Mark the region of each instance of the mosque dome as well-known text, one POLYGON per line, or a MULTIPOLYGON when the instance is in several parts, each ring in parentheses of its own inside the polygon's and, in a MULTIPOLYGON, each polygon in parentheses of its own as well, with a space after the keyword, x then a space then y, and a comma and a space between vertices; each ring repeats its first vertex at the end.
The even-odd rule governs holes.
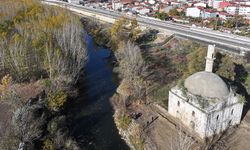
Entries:
POLYGON ((208 98, 215 98, 222 99, 228 96, 230 92, 226 84, 219 76, 214 73, 210 72, 202 71, 203 72, 199 72, 195 73, 187 78, 184 83, 185 88, 191 93, 195 95, 197 95, 208 98))

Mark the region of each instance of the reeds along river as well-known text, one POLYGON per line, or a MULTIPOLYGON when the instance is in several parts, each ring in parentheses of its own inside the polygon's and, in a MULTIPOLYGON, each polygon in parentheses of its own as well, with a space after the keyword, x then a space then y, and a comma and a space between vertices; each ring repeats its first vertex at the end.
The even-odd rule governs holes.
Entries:
POLYGON ((89 59, 86 66, 85 70, 82 76, 79 81, 80 96, 70 108, 68 113, 72 119, 72 123, 70 129, 72 135, 76 138, 83 148, 90 150, 125 150, 129 149, 118 133, 112 117, 113 113, 112 107, 110 102, 110 98, 114 93, 117 87, 117 86, 114 80, 115 75, 112 72, 112 66, 108 62, 111 51, 108 49, 96 46, 91 36, 85 35, 86 44, 88 52, 89 59))

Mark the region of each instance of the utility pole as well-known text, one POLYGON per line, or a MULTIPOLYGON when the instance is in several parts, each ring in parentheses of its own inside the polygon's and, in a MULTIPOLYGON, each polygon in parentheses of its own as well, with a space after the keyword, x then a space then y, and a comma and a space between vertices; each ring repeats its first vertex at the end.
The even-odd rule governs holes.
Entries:
POLYGON ((239 14, 239 10, 240 4, 237 4, 236 6, 235 17, 236 21, 235 26, 236 29, 238 29, 238 24, 239 14))

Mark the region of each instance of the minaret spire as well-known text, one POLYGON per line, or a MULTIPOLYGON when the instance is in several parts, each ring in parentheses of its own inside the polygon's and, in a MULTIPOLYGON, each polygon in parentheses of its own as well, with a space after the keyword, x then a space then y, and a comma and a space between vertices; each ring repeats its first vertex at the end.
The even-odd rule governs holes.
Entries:
POLYGON ((210 72, 214 71, 213 70, 213 65, 215 57, 214 59, 214 57, 215 45, 208 45, 208 48, 206 60, 206 64, 205 71, 210 72))

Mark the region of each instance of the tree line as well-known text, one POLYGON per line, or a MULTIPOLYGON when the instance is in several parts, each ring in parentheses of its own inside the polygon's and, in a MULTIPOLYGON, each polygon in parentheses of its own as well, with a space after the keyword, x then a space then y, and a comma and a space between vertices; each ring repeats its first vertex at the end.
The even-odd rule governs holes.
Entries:
POLYGON ((12 1, 2 3, 0 7, 1 20, 0 23, 0 65, 1 77, 5 74, 10 74, 15 80, 20 81, 29 80, 33 78, 49 77, 51 80, 57 76, 62 75, 70 76, 71 78, 77 75, 86 60, 86 51, 82 39, 82 29, 77 17, 62 9, 45 7, 35 0, 10 0, 12 1))
MULTIPOLYGON (((67 127, 67 119, 63 111, 69 98, 73 99, 77 92, 74 86, 79 76, 79 72, 83 69, 87 60, 87 54, 84 40, 82 25, 79 18, 66 10, 60 8, 43 5, 38 0, 2 0, 0 7, 0 80, 0 105, 6 104, 12 113, 9 116, 9 120, 3 123, 6 128, 0 128, 0 149, 42 149, 46 150, 65 149, 79 149, 77 142, 69 136, 69 131, 67 127)), ((1 113, 8 113, 2 111, 1 113)))

